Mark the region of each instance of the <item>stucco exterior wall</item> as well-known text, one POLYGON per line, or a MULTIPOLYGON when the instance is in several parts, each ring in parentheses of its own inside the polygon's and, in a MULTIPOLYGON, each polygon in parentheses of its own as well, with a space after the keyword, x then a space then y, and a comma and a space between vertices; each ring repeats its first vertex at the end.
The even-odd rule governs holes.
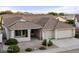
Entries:
POLYGON ((42 33, 42 39, 50 39, 55 37, 54 31, 52 30, 43 30, 42 33))
POLYGON ((10 30, 6 27, 3 25, 4 30, 3 31, 6 36, 7 39, 11 38, 10 37, 10 30))
POLYGON ((0 33, 0 44, 2 41, 2 33, 0 33))
POLYGON ((56 18, 60 20, 58 21, 66 22, 66 19, 60 18, 62 17, 58 17, 56 18))

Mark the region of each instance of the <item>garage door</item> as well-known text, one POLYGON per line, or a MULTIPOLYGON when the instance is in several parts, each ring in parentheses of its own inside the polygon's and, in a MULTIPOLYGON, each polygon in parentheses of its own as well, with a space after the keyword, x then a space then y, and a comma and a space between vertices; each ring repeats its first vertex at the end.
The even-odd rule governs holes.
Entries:
POLYGON ((43 39, 55 38, 54 37, 54 31, 43 31, 43 39))
POLYGON ((59 30, 57 31, 56 32, 56 38, 68 38, 73 36, 73 33, 72 32, 74 31, 70 30, 59 30))

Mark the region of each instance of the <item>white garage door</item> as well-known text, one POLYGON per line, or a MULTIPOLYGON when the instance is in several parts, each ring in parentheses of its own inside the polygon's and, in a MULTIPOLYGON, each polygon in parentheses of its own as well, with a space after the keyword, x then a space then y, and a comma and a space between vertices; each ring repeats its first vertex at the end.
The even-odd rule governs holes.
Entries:
POLYGON ((55 38, 54 37, 54 31, 43 31, 43 39, 55 38))
POLYGON ((74 36, 73 35, 73 31, 71 30, 58 30, 56 33, 56 38, 66 38, 74 36))

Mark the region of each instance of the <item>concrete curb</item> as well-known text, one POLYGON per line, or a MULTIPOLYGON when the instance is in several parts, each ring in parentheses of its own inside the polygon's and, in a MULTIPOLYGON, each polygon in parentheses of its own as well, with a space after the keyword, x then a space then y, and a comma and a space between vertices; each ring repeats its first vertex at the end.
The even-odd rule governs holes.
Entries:
POLYGON ((33 53, 54 53, 66 51, 74 49, 79 49, 79 45, 77 46, 75 46, 71 47, 73 46, 69 47, 57 48, 50 49, 46 50, 39 50, 31 52, 33 53))

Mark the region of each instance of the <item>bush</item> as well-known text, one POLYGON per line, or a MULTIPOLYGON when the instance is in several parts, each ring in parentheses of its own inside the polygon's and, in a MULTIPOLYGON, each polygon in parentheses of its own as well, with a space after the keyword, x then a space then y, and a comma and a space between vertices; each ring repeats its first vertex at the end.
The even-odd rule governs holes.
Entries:
POLYGON ((32 48, 28 48, 24 50, 28 52, 34 51, 33 50, 32 48))
POLYGON ((19 42, 15 39, 11 38, 5 42, 5 45, 15 45, 19 42))
POLYGON ((48 45, 48 46, 52 46, 53 44, 51 40, 49 40, 48 45))
POLYGON ((42 50, 46 50, 46 47, 41 47, 38 49, 42 50))
POLYGON ((51 40, 49 40, 48 44, 45 39, 44 41, 43 39, 42 45, 44 46, 48 46, 46 45, 50 46, 54 45, 53 44, 51 40))
POLYGON ((47 45, 46 38, 44 41, 43 39, 42 45, 45 46, 47 45))
POLYGON ((8 47, 7 52, 10 53, 16 53, 20 51, 20 50, 19 46, 15 45, 12 45, 8 47))
POLYGON ((79 38, 79 34, 77 32, 75 35, 75 38, 79 38))

